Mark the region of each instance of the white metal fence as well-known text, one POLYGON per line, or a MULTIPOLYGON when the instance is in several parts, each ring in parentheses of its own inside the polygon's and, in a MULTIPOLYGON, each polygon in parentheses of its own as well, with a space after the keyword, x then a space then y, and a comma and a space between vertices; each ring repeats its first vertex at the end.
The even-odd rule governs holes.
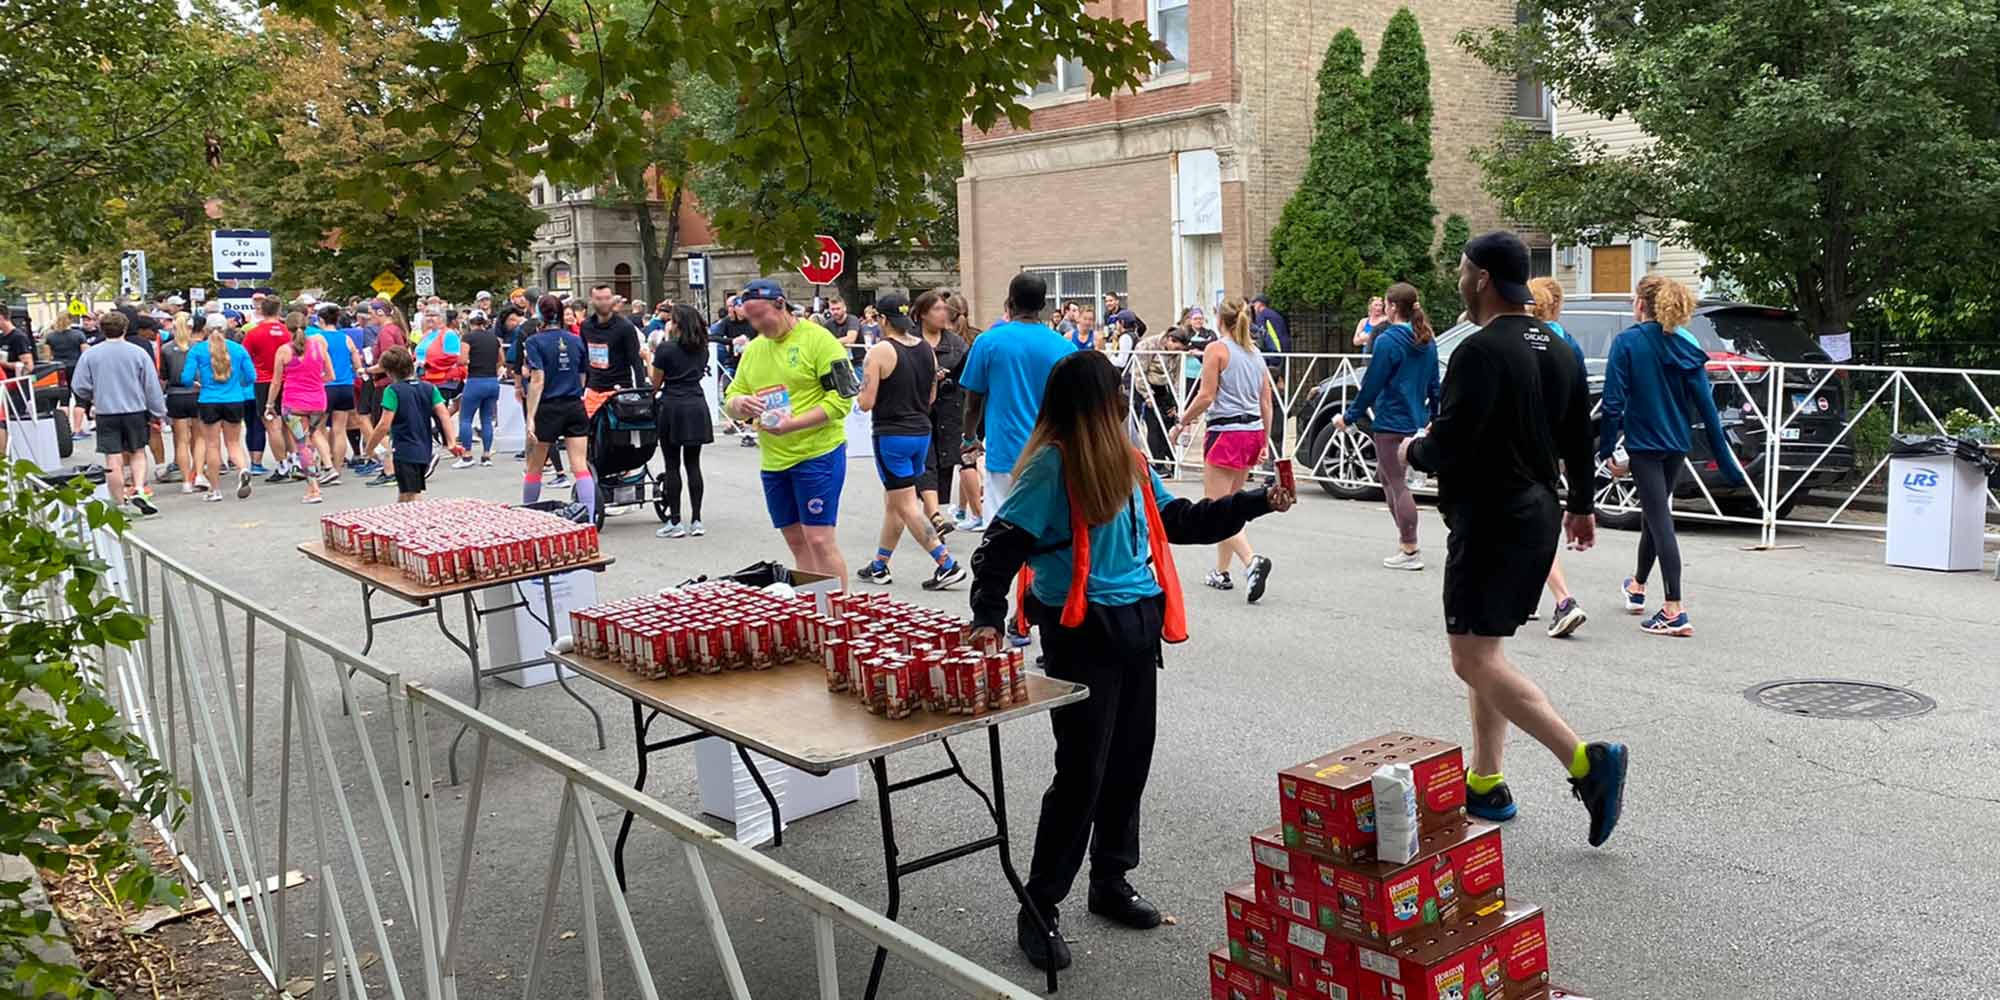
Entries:
POLYGON ((779 937, 783 985, 770 995, 839 997, 838 937, 860 950, 881 947, 924 978, 923 996, 1030 997, 1030 993, 861 905, 496 719, 383 668, 190 568, 141 539, 87 531, 77 511, 55 511, 112 566, 107 585, 153 622, 146 640, 129 650, 109 649, 94 667, 123 719, 192 794, 187 803, 151 820, 193 891, 208 901, 259 973, 291 994, 436 999, 518 993, 525 997, 659 997, 658 976, 674 974, 680 995, 751 996, 734 933, 710 870, 719 863, 738 905, 783 915, 754 921, 752 937, 779 937), (599 816, 626 812, 677 841, 690 892, 628 898, 619 891, 599 816), (545 809, 546 868, 526 872, 493 862, 500 846, 481 836, 481 817, 545 809), (474 770, 463 788, 440 785, 433 759, 462 724, 475 737, 474 770), (539 900, 538 920, 507 907, 539 900))
MULTIPOLYGON (((1722 416, 1734 450, 1750 476, 1746 487, 1729 489, 1712 463, 1690 460, 1680 480, 1677 516, 1757 527, 1760 546, 1774 545, 1780 528, 1817 528, 1880 533, 1886 530, 1882 510, 1890 439, 1895 434, 1944 434, 1952 416, 2000 426, 2000 370, 1771 363, 1738 359, 1712 361, 1708 371, 1723 403, 1722 416)), ((1281 430, 1274 435, 1274 455, 1294 459, 1298 473, 1338 496, 1369 497, 1381 486, 1371 438, 1361 429, 1330 430, 1331 417, 1344 411, 1359 392, 1369 359, 1366 355, 1267 353, 1281 430)), ((1161 464, 1199 472, 1202 434, 1170 438, 1168 413, 1183 413, 1196 390, 1195 354, 1134 352, 1127 383, 1136 439, 1161 464), (1169 377, 1163 386, 1143 376, 1149 361, 1163 365, 1169 377)), ((1594 471, 1599 515, 1614 522, 1637 517, 1638 501, 1630 479, 1613 479, 1601 465, 1594 471)), ((1435 485, 1413 473, 1411 486, 1418 492, 1432 492, 1435 485)), ((2000 492, 1988 488, 1988 513, 2000 512, 2000 492)))

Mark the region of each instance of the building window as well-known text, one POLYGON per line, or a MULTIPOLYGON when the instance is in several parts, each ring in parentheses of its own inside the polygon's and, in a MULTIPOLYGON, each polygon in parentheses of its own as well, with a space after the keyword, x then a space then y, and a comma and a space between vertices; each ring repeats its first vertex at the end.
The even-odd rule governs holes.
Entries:
MULTIPOLYGON (((1122 263, 1094 265, 1042 266, 1023 268, 1023 272, 1043 278, 1047 286, 1050 314, 1071 303, 1098 309, 1101 315, 1104 294, 1118 294, 1123 300, 1127 290, 1127 266, 1122 263)), ((1124 301, 1126 307, 1133 308, 1131 301, 1124 301)))
MULTIPOLYGON (((1537 120, 1547 124, 1549 96, 1542 83, 1524 70, 1517 74, 1515 82, 1515 102, 1514 115, 1519 118, 1537 120)), ((1532 25, 1531 14, 1525 6, 1516 6, 1516 25, 1518 30, 1524 30, 1532 25)))
POLYGON ((1531 276, 1536 277, 1552 276, 1554 272, 1552 248, 1548 247, 1530 247, 1531 265, 1531 276))
POLYGON ((569 265, 562 262, 557 262, 550 265, 546 271, 546 285, 549 292, 566 292, 571 290, 572 284, 572 273, 569 265))
POLYGON ((1086 83, 1084 67, 1079 59, 1071 58, 1059 58, 1051 74, 1048 78, 1031 88, 1030 95, 1037 96, 1079 92, 1085 89, 1086 83))
POLYGON ((1167 50, 1169 57, 1155 66, 1156 75, 1188 70, 1189 30, 1188 18, 1189 0, 1148 0, 1148 27, 1153 39, 1167 50))
POLYGON ((613 293, 629 302, 633 297, 633 269, 629 264, 619 263, 614 267, 613 278, 613 293))

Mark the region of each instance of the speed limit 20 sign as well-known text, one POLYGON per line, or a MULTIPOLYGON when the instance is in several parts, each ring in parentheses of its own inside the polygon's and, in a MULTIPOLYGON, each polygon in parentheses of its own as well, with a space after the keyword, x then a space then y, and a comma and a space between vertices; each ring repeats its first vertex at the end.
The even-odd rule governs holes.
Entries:
POLYGON ((833 284, 844 272, 845 255, 843 249, 832 236, 822 234, 815 236, 818 244, 817 252, 804 258, 798 271, 806 281, 814 285, 833 284))

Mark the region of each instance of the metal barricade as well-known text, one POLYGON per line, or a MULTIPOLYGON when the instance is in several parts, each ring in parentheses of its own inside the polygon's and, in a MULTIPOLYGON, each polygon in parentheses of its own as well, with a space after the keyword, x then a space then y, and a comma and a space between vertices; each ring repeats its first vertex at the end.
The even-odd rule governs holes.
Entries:
MULTIPOLYGON (((655 895, 629 901, 618 889, 598 812, 624 809, 678 842, 700 917, 699 928, 727 996, 743 1000, 751 994, 710 870, 717 862, 760 903, 771 896, 805 921, 820 998, 839 997, 837 934, 851 935, 870 951, 879 946, 936 986, 925 994, 1027 998, 1032 993, 499 720, 375 664, 200 573, 142 539, 88 528, 80 511, 58 511, 109 566, 104 585, 153 622, 146 638, 129 649, 108 648, 90 668, 124 719, 190 794, 164 815, 146 818, 170 851, 186 884, 211 906, 259 974, 290 995, 386 996, 453 1000, 475 959, 491 966, 527 956, 524 980, 498 984, 526 996, 659 996, 655 968, 634 919, 634 907, 668 905, 655 895), (481 809, 540 793, 553 799, 538 925, 494 937, 478 903, 517 896, 529 882, 476 865, 481 809), (434 757, 462 724, 475 738, 474 772, 457 797, 439 794, 434 757), (575 964, 580 948, 582 971, 558 982, 552 970, 559 961, 575 964), (575 913, 581 931, 556 932, 557 913, 575 913), (606 943, 622 948, 625 962, 607 972, 606 943), (486 951, 474 955, 473 925, 486 951)), ((700 951, 681 948, 670 955, 684 977, 700 951)), ((802 993, 802 968, 786 971, 784 997, 802 993)), ((491 993, 491 978, 468 987, 468 996, 491 993)))

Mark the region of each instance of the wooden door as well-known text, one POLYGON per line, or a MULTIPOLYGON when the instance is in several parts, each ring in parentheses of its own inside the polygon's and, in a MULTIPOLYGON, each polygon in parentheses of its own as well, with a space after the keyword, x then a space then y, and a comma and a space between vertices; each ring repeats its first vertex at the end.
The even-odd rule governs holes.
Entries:
POLYGON ((1622 295, 1631 293, 1631 245, 1617 245, 1591 247, 1591 291, 1593 295, 1622 295))

